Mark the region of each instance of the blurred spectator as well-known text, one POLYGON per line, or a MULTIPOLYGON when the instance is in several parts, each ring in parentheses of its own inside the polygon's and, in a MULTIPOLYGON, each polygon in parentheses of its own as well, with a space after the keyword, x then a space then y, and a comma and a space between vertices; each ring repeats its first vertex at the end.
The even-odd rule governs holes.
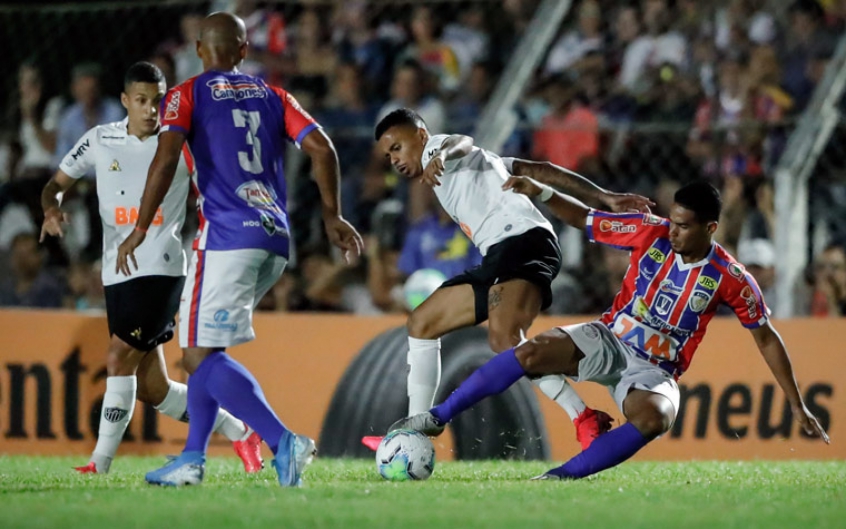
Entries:
POLYGON ((730 50, 734 52, 749 52, 752 44, 760 45, 774 42, 777 36, 776 25, 773 15, 762 10, 764 1, 760 0, 731 0, 728 5, 717 10, 715 18, 715 29, 714 40, 718 49, 724 52, 730 50))
POLYGON ((824 12, 820 5, 814 0, 797 0, 789 7, 790 23, 787 38, 787 50, 782 60, 783 74, 783 85, 795 100, 797 109, 803 109, 809 100, 814 87, 812 80, 807 75, 813 45, 825 45, 834 46, 830 42, 833 37, 824 28, 824 12))
POLYGON ((655 68, 666 63, 684 67, 687 56, 687 43, 683 36, 678 32, 671 30, 671 14, 666 0, 643 0, 642 4, 643 12, 643 22, 648 34, 640 36, 628 45, 624 54, 619 76, 619 83, 628 90, 637 93, 644 75, 648 73, 650 68, 655 68))
POLYGON ((68 275, 68 287, 69 293, 63 305, 67 308, 81 311, 88 310, 105 310, 105 303, 104 290, 101 277, 101 261, 92 262, 81 260, 71 264, 68 275))
POLYGON ((49 97, 39 68, 32 63, 23 63, 18 72, 19 104, 19 140, 22 150, 22 156, 17 175, 25 178, 51 176, 53 168, 53 154, 56 150, 57 130, 64 103, 60 97, 49 97))
POLYGON ((468 269, 480 264, 482 257, 478 250, 444 209, 438 204, 432 212, 410 226, 406 233, 398 264, 399 271, 406 277, 421 269, 434 269, 439 271, 447 278, 453 277, 468 269))
POLYGON ((317 10, 313 9, 306 9, 297 17, 295 37, 292 46, 295 59, 294 73, 287 85, 292 89, 308 92, 316 100, 322 100, 328 91, 329 78, 333 73, 337 64, 337 56, 331 45, 327 28, 323 24, 317 10))
POLYGON ((743 240, 739 244, 737 250, 737 259, 755 279, 759 286, 767 304, 771 309, 777 306, 775 287, 775 249, 773 244, 770 240, 761 238, 743 240))
POLYGON ((407 61, 400 65, 395 72, 391 87, 391 99, 380 110, 377 117, 377 122, 394 110, 405 107, 416 111, 424 120, 431 134, 439 134, 444 131, 446 115, 444 105, 438 98, 431 96, 425 91, 424 72, 420 64, 415 61, 407 61))
MULTIPOLYGON (((441 35, 443 30, 442 23, 437 13, 428 5, 418 5, 413 9, 410 22, 412 41, 400 55, 398 59, 400 63, 412 60, 420 64, 425 72, 433 77, 435 86, 429 88, 435 89, 442 94, 450 94, 457 90, 460 82, 460 73, 458 61, 455 53, 450 46, 441 40, 441 35)), ((424 84, 428 84, 428 78, 423 78, 424 84)))
POLYGON ((578 170, 580 164, 585 158, 597 156, 599 147, 598 120, 594 112, 589 109, 577 92, 573 83, 561 74, 548 82, 544 91, 544 97, 552 109, 543 119, 539 129, 535 132, 532 156, 539 160, 547 160, 557 165, 573 170, 578 170))
POLYGON ((443 32, 442 41, 452 49, 458 61, 461 80, 465 82, 472 73, 472 69, 479 63, 487 60, 489 56, 489 47, 490 37, 485 26, 485 12, 482 4, 471 4, 462 8, 459 12, 457 18, 446 25, 443 32))
POLYGON ((15 307, 48 308, 62 308, 63 287, 56 275, 44 269, 44 252, 38 245, 38 239, 34 233, 25 232, 17 235, 13 238, 11 245, 11 277, 4 278, 0 283, 0 306, 15 307))
POLYGON ((833 317, 846 315, 846 250, 840 245, 830 245, 817 257, 814 264, 813 279, 813 291, 810 297, 810 315, 818 317, 833 317))
POLYGON ((182 81, 177 81, 176 64, 171 54, 165 51, 159 51, 146 60, 158 67, 162 72, 165 78, 167 89, 171 89, 182 81))
POLYGON ((56 167, 61 160, 84 134, 90 129, 97 125, 119 121, 125 116, 125 111, 116 99, 101 96, 101 80, 102 70, 99 65, 92 63, 85 63, 75 66, 72 72, 71 93, 75 102, 64 111, 58 126, 58 140, 53 160, 56 167))
POLYGON ((242 18, 245 24, 247 33, 247 39, 250 44, 249 54, 241 66, 241 70, 251 75, 260 76, 272 84, 282 85, 283 75, 288 63, 284 54, 288 49, 288 37, 285 19, 281 14, 266 7, 258 7, 256 0, 232 0, 229 11, 242 18))
POLYGON ((640 14, 636 5, 632 4, 618 6, 611 29, 611 38, 610 45, 607 49, 607 56, 609 67, 609 72, 613 75, 618 75, 622 66, 624 56, 629 45, 640 36, 641 30, 640 14))
POLYGON ((358 65, 365 81, 365 93, 373 95, 376 101, 383 100, 388 97, 393 61, 391 44, 376 34, 376 19, 368 10, 367 2, 359 0, 352 0, 338 3, 333 25, 333 40, 338 50, 340 61, 358 65))
MULTIPOLYGON (((181 83, 190 78, 203 72, 202 62, 197 54, 196 45, 199 36, 201 20, 205 17, 198 13, 186 13, 180 20, 181 39, 182 43, 173 52, 173 58, 175 65, 175 80, 177 84, 181 83)), ((168 87, 174 86, 168 81, 168 87)))
POLYGON ((493 83, 492 74, 487 64, 483 63, 477 63, 472 66, 470 74, 457 95, 448 107, 449 129, 451 133, 473 135, 475 127, 493 89, 493 83))
POLYGON ((600 31, 602 23, 601 12, 598 2, 594 0, 583 0, 578 9, 578 28, 569 31, 560 37, 552 47, 548 54, 544 69, 546 76, 564 72, 592 52, 602 52, 604 44, 604 37, 600 31))
POLYGON ((357 258, 347 264, 341 259, 333 259, 328 252, 320 251, 314 252, 304 252, 300 266, 305 283, 305 296, 309 303, 309 310, 348 312, 361 315, 371 315, 381 313, 375 305, 365 282, 365 272, 361 261, 357 258))

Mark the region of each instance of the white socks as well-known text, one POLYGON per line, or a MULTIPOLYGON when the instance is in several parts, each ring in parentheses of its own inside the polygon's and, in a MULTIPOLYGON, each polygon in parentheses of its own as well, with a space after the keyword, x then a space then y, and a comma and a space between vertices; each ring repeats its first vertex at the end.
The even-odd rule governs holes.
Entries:
POLYGON ((407 380, 407 391, 409 399, 409 408, 408 415, 410 416, 427 411, 433 406, 434 397, 440 381, 441 372, 440 339, 428 340, 408 337, 409 349, 407 357, 409 369, 407 380))
MULTIPOLYGON (((169 391, 161 403, 155 407, 161 413, 180 421, 184 422, 188 422, 187 407, 187 387, 185 384, 169 380, 169 391)), ((243 440, 248 430, 244 423, 223 409, 220 409, 214 424, 214 431, 223 435, 232 442, 236 441, 243 440)))
POLYGON ((95 465, 98 473, 107 473, 133 414, 136 399, 137 381, 135 376, 121 376, 117 377, 106 377, 106 391, 103 401, 99 426, 99 436, 91 460, 95 465))
POLYGON ((575 420, 586 408, 585 404, 563 375, 548 375, 531 381, 548 397, 555 401, 570 416, 571 420, 575 420))

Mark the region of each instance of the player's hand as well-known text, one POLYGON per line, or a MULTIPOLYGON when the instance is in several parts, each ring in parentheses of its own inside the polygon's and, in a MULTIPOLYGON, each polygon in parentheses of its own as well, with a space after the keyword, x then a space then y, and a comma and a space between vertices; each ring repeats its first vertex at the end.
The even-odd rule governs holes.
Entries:
POLYGON ((511 190, 516 193, 522 194, 532 198, 541 194, 542 190, 541 186, 536 182, 530 178, 525 176, 512 176, 503 184, 502 188, 504 191, 511 190))
POLYGON ((831 443, 829 437, 817 419, 807 408, 803 403, 801 406, 793 406, 793 413, 797 420, 801 425, 806 434, 815 438, 820 438, 827 444, 831 443))
POLYGON ((345 260, 349 265, 351 258, 360 256, 364 248, 363 238, 352 225, 341 216, 337 215, 332 217, 324 218, 326 232, 330 242, 344 251, 344 256, 345 260))
POLYGON ((432 158, 424 170, 421 176, 421 182, 432 187, 440 186, 441 184, 439 178, 444 172, 444 154, 440 152, 432 158))
POLYGON ((132 233, 122 242, 118 249, 116 268, 116 273, 121 273, 126 276, 131 276, 131 270, 129 265, 130 258, 135 269, 138 270, 137 262, 133 252, 146 239, 146 233, 138 229, 133 229, 132 233))
POLYGON ((636 194, 626 193, 617 193, 607 192, 601 198, 602 202, 614 212, 629 212, 636 211, 642 213, 651 213, 650 207, 656 204, 648 198, 636 194))
POLYGON ((39 242, 43 242, 47 235, 63 237, 63 233, 62 224, 69 224, 69 218, 67 214, 61 211, 61 208, 53 207, 45 211, 39 242))

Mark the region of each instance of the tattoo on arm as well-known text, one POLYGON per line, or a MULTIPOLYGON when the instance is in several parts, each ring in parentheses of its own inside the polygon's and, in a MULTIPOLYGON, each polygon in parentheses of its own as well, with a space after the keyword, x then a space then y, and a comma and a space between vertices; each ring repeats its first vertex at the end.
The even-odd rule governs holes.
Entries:
POLYGON ((489 312, 495 309, 501 303, 503 287, 501 286, 494 286, 490 288, 488 298, 488 310, 489 312))

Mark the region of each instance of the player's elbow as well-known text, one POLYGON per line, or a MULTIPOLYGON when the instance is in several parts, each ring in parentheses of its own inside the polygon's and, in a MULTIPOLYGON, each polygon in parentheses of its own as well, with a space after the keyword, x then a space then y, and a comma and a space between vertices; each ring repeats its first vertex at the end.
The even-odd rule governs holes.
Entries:
POLYGON ((313 160, 317 159, 336 158, 335 148, 330 138, 320 129, 315 129, 304 137, 302 144, 303 149, 313 160))

